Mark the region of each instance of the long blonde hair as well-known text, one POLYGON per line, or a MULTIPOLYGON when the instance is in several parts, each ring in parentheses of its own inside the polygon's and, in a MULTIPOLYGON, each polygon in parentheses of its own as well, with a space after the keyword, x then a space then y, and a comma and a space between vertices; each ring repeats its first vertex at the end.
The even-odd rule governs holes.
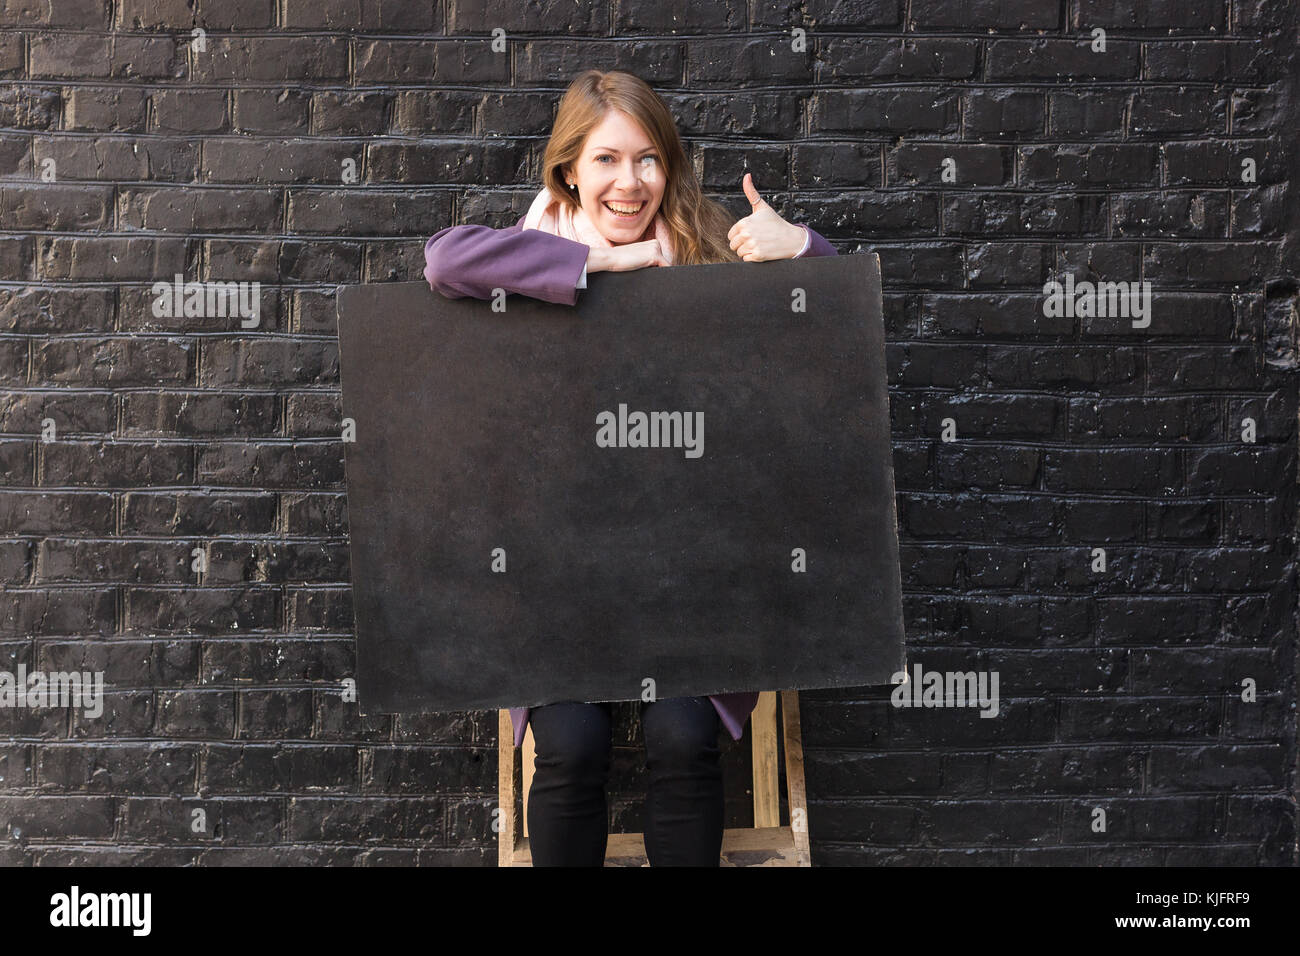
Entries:
POLYGON ((720 203, 705 197, 682 145, 675 122, 665 102, 640 78, 622 71, 602 71, 590 69, 575 77, 560 101, 554 125, 544 153, 542 181, 559 200, 579 210, 581 204, 566 186, 563 168, 578 159, 589 132, 612 110, 623 111, 639 123, 657 150, 664 168, 666 184, 658 214, 664 218, 672 239, 674 264, 688 265, 741 261, 731 248, 726 235, 736 220, 720 203))

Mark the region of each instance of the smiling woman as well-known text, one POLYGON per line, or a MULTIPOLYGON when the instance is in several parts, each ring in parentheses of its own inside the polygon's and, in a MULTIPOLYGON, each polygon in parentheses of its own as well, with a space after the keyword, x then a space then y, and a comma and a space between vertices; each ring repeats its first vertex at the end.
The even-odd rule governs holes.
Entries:
POLYGON ((426 242, 424 276, 433 289, 449 297, 492 298, 495 289, 572 306, 590 271, 626 271, 650 267, 835 255, 833 246, 809 227, 789 223, 762 200, 747 173, 742 183, 752 213, 738 221, 720 204, 704 196, 667 105, 646 83, 631 74, 590 70, 576 77, 562 98, 543 159, 543 183, 524 216, 514 226, 499 230, 471 224, 446 227, 426 242))
MULTIPOLYGON (((577 76, 562 98, 543 159, 543 184, 516 225, 500 230, 469 224, 444 228, 426 242, 424 274, 432 289, 448 297, 493 298, 497 289, 572 306, 590 271, 630 271, 652 267, 837 255, 835 249, 811 228, 790 224, 763 201, 747 173, 742 184, 752 212, 737 222, 721 204, 704 197, 666 103, 642 80, 627 73, 588 71, 577 76)), ((722 726, 738 741, 759 694, 747 692, 651 701, 640 705, 649 773, 645 830, 647 857, 652 865, 718 865, 723 830, 723 791, 717 737, 722 726)), ((538 752, 527 811, 533 865, 602 865, 607 841, 605 783, 610 767, 611 727, 607 702, 563 702, 534 708, 511 708, 515 746, 521 745, 527 725, 532 724, 538 752)), ((702 415, 697 440, 702 451, 702 415)))
POLYGON ((620 244, 654 239, 653 219, 661 205, 666 185, 660 150, 631 116, 619 110, 611 110, 587 136, 589 144, 569 166, 567 185, 591 220, 601 222, 599 229, 611 243, 620 244))

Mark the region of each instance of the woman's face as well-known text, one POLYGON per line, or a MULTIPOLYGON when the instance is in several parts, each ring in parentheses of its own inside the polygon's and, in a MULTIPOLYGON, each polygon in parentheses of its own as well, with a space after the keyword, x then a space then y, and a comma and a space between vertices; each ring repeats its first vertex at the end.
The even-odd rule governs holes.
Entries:
POLYGON ((577 183, 576 195, 584 211, 603 236, 616 246, 653 237, 652 224, 666 188, 662 159, 642 128, 626 113, 612 109, 588 134, 580 154, 571 166, 565 178, 565 183, 577 183), (635 215, 620 215, 607 204, 636 210, 635 215))

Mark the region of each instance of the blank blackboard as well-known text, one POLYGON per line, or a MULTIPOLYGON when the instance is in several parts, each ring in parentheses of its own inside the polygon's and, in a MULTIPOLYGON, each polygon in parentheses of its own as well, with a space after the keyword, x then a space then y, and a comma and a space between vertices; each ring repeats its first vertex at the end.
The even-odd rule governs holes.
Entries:
POLYGON ((564 700, 636 700, 652 685, 655 697, 885 684, 904 667, 903 627, 878 258, 871 254, 767 262, 668 267, 591 275, 574 308, 511 294, 494 300, 447 299, 422 282, 367 284, 338 290, 339 320, 345 447, 359 700, 363 713, 411 713, 537 705, 564 700))

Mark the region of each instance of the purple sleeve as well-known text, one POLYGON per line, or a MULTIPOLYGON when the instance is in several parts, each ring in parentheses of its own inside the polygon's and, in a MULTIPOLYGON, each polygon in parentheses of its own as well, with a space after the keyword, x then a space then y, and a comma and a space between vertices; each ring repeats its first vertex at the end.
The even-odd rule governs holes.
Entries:
POLYGON ((501 230, 479 225, 457 225, 440 230, 426 242, 424 276, 432 289, 450 298, 469 297, 490 300, 496 288, 559 304, 574 305, 578 296, 577 284, 589 254, 588 245, 538 230, 524 230, 522 217, 514 226, 501 230))
POLYGON ((837 252, 829 242, 814 230, 803 224, 798 225, 807 231, 811 239, 811 244, 803 253, 795 258, 803 258, 817 256, 836 256, 837 252))

